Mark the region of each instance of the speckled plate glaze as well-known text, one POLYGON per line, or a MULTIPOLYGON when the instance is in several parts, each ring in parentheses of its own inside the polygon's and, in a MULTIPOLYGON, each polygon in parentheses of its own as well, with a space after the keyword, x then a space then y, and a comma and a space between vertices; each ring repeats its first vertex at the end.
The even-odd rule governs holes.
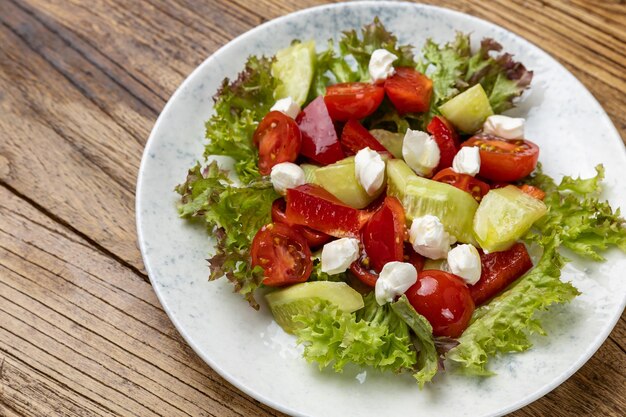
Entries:
POLYGON ((604 163, 607 177, 605 195, 615 206, 626 207, 626 153, 618 133, 597 101, 569 72, 539 48, 496 25, 457 12, 429 6, 391 2, 369 2, 332 5, 305 10, 265 23, 230 42, 201 64, 173 95, 154 127, 144 153, 137 188, 137 228, 144 261, 155 291, 171 320, 196 353, 229 382, 260 401, 291 415, 330 417, 407 415, 434 416, 494 416, 508 413, 543 396, 578 370, 605 340, 623 310, 626 301, 625 256, 615 251, 608 253, 608 261, 603 264, 575 262, 564 268, 563 279, 572 281, 584 293, 571 304, 553 309, 543 320, 550 337, 535 337, 535 347, 527 352, 493 359, 492 368, 498 375, 487 379, 468 378, 453 374, 438 375, 433 383, 420 392, 410 376, 383 375, 372 371, 347 370, 342 374, 319 370, 301 359, 293 338, 283 333, 273 322, 265 304, 258 313, 237 296, 225 280, 209 283, 206 258, 212 244, 205 231, 177 218, 175 185, 182 181, 188 168, 203 155, 204 122, 212 112, 212 97, 224 77, 235 77, 249 54, 272 54, 295 38, 316 40, 323 47, 329 37, 337 38, 343 30, 357 28, 377 17, 404 42, 420 47, 429 36, 439 42, 451 40, 457 30, 473 33, 474 43, 485 36, 493 37, 536 73, 531 90, 511 114, 527 117, 527 136, 540 145, 544 171, 557 178, 565 174, 590 176, 596 163, 604 163))

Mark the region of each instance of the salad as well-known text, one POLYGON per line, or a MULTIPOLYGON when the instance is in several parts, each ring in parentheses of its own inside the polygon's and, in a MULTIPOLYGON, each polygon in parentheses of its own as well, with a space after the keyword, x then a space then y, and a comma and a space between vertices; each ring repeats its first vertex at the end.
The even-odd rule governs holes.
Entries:
POLYGON ((602 262, 602 252, 613 245, 626 252, 626 221, 605 202, 599 200, 604 169, 599 164, 596 177, 585 179, 565 177, 558 184, 540 170, 539 147, 524 135, 524 119, 503 116, 531 84, 532 74, 492 39, 483 39, 478 50, 471 49, 469 35, 458 33, 453 41, 440 45, 429 39, 417 58, 411 45, 403 45, 376 19, 358 31, 352 29, 320 51, 313 41, 296 41, 270 58, 251 56, 235 81, 225 79, 215 97, 214 113, 206 123, 205 161, 192 167, 176 191, 180 194, 179 215, 202 222, 217 242, 209 263, 211 281, 225 276, 254 309, 260 309, 254 293, 262 286, 269 290, 264 297, 277 323, 304 346, 304 359, 340 372, 348 363, 398 373, 411 373, 421 387, 443 369, 487 377, 489 357, 530 349, 530 334, 545 334, 536 314, 556 304, 569 302, 580 293, 572 284, 559 279, 566 260, 560 251, 602 262), (210 156, 225 155, 234 159, 234 172, 226 172, 210 156))

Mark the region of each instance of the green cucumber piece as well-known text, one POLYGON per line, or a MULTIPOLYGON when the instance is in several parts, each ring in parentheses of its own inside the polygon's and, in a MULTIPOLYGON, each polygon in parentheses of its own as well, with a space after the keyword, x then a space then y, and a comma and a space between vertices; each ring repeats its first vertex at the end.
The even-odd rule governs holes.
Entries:
POLYGON ((384 185, 378 193, 372 196, 368 195, 364 188, 360 184, 356 178, 354 157, 348 157, 333 164, 323 167, 318 168, 315 172, 315 183, 321 186, 332 194, 345 204, 351 207, 359 209, 366 207, 380 195, 384 190, 384 185))
POLYGON ((510 185, 503 188, 490 190, 483 198, 474 217, 473 226, 477 241, 484 250, 490 252, 506 250, 529 230, 533 223, 545 215, 547 211, 547 207, 543 202, 528 195, 515 186, 510 185))
POLYGON ((271 310, 275 320, 286 332, 291 333, 297 328, 297 323, 294 323, 293 316, 300 314, 306 314, 323 299, 334 304, 342 310, 349 313, 358 310, 364 306, 363 296, 344 282, 315 281, 298 284, 266 294, 265 298, 271 310))
POLYGON ((271 72, 273 77, 277 78, 279 82, 274 92, 274 98, 278 99, 290 97, 301 106, 305 103, 312 81, 316 61, 315 42, 311 40, 303 43, 295 43, 288 47, 280 50, 276 54, 275 61, 272 65, 271 72))
POLYGON ((397 159, 387 161, 387 195, 397 197, 401 202, 405 210, 406 217, 409 224, 413 219, 429 214, 438 217, 442 223, 446 231, 456 238, 458 242, 476 244, 473 234, 472 223, 478 204, 470 194, 450 185, 417 176, 404 161, 397 159))
POLYGON ((305 182, 307 183, 311 183, 316 184, 316 177, 315 173, 320 167, 316 165, 312 164, 301 164, 300 166, 301 168, 304 172, 305 178, 305 182))
POLYGON ((368 131, 396 158, 403 159, 402 149, 404 134, 391 132, 387 130, 383 129, 375 129, 368 131))
POLYGON ((481 84, 477 84, 460 94, 454 97, 439 107, 439 109, 444 117, 448 120, 459 130, 463 133, 472 134, 481 128, 487 117, 494 114, 488 98, 481 84))

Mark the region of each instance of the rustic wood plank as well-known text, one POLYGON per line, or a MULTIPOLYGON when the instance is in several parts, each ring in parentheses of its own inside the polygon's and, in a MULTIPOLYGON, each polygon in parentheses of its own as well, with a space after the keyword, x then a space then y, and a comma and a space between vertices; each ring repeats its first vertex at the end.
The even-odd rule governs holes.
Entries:
POLYGON ((161 309, 149 284, 130 270, 91 246, 79 237, 66 238, 72 233, 0 186, 0 258, 2 262, 0 270, 0 349, 33 368, 52 375, 69 388, 58 388, 63 392, 68 389, 121 415, 208 415, 231 416, 274 414, 271 410, 248 398, 227 384, 197 357, 179 336, 161 309))

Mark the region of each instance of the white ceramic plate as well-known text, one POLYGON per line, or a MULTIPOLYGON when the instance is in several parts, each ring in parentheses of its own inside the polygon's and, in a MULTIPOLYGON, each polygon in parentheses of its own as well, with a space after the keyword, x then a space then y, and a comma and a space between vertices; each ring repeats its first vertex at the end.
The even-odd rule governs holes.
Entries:
POLYGON ((604 264, 578 263, 565 268, 562 279, 571 280, 584 293, 569 305, 555 308, 543 320, 550 337, 536 338, 533 350, 492 360, 492 367, 499 375, 488 379, 473 379, 452 374, 440 375, 422 392, 411 378, 352 370, 339 374, 320 372, 300 358, 293 339, 274 325, 266 305, 257 313, 236 295, 225 280, 209 283, 206 258, 212 244, 204 231, 178 218, 175 206, 177 198, 172 189, 185 178, 186 170, 202 156, 205 121, 212 112, 212 97, 224 77, 235 77, 250 54, 272 54, 295 38, 316 40, 322 47, 330 36, 337 39, 343 30, 362 27, 376 16, 403 41, 421 47, 428 36, 439 42, 453 39, 455 31, 472 32, 474 43, 485 36, 493 37, 535 73, 532 89, 512 114, 527 117, 527 137, 538 143, 545 171, 557 178, 564 174, 590 176, 595 165, 603 162, 606 168, 606 197, 616 206, 626 207, 626 190, 620 180, 626 177, 626 151, 614 126, 592 95, 564 68, 539 48, 498 26, 464 14, 430 6, 390 2, 340 4, 309 9, 268 22, 235 39, 202 63, 173 95, 155 125, 145 149, 139 175, 137 193, 137 225, 144 262, 157 295, 173 323, 198 355, 229 382, 263 403, 290 414, 312 416, 360 416, 401 415, 440 416, 492 416, 505 414, 536 400, 563 382, 585 363, 607 337, 625 307, 626 281, 622 279, 626 258, 613 250, 604 264))

